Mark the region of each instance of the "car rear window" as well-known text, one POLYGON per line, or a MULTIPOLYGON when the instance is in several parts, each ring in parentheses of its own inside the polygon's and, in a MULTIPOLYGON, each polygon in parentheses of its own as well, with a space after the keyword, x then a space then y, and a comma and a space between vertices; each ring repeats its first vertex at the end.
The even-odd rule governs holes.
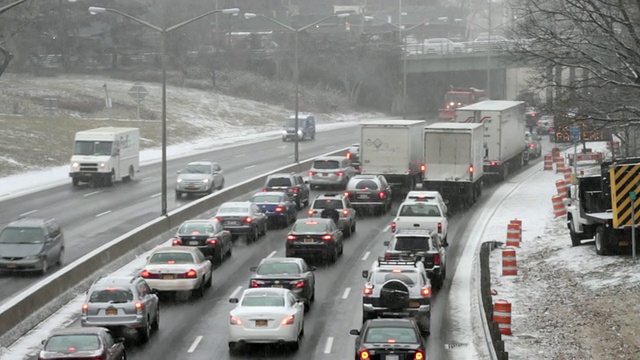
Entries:
POLYGON ((0 234, 0 243, 28 244, 37 243, 44 243, 44 233, 42 229, 37 227, 6 227, 0 234))
POLYGON ((361 180, 356 184, 354 188, 356 189, 367 190, 376 190, 379 188, 377 183, 375 181, 371 180, 361 180))
POLYGON ((396 239, 395 246, 394 250, 403 251, 425 251, 429 250, 429 245, 428 238, 423 236, 424 237, 412 236, 401 236, 403 237, 398 236, 396 239))
POLYGON ((219 208, 218 213, 219 214, 230 214, 235 213, 246 214, 250 211, 248 207, 236 206, 224 206, 219 208))
POLYGON ((245 297, 242 302, 242 306, 259 306, 280 307, 284 307, 284 298, 277 296, 261 296, 259 297, 245 297))
POLYGON ((273 187, 292 186, 290 178, 284 177, 280 177, 282 178, 272 178, 268 180, 267 185, 269 187, 273 187))
POLYGON ((212 233, 213 231, 213 227, 211 224, 201 223, 186 223, 188 224, 183 224, 178 230, 179 235, 180 234, 197 234, 212 233))
POLYGON ((130 289, 120 288, 116 287, 93 291, 90 296, 89 302, 94 303, 125 303, 133 300, 133 294, 130 289))
POLYGON ((194 260, 192 254, 185 252, 160 252, 152 255, 149 261, 150 264, 167 264, 165 263, 172 264, 190 264, 194 263, 194 260))
POLYGON ((181 172, 181 173, 188 174, 210 174, 211 172, 211 166, 207 165, 197 164, 190 164, 185 167, 181 172))
POLYGON ((252 202, 257 203, 277 203, 281 201, 282 197, 278 195, 256 195, 252 198, 252 202))
POLYGON ((313 168, 316 169, 326 170, 339 169, 341 164, 337 161, 333 160, 315 160, 313 164, 313 168))
POLYGON ((100 342, 97 334, 71 334, 69 335, 54 335, 47 341, 44 347, 44 351, 59 352, 64 353, 78 351, 91 351, 100 349, 100 342))
POLYGON ((399 216, 403 216, 428 217, 440 217, 441 213, 437 205, 433 204, 418 203, 414 204, 403 204, 399 212, 399 216))
POLYGON ((418 342, 415 330, 411 328, 403 327, 371 327, 366 333, 364 342, 369 343, 408 343, 412 344, 418 342))
POLYGON ((325 233, 328 231, 326 223, 320 223, 316 221, 305 221, 303 222, 298 222, 293 226, 292 231, 298 233, 305 233, 312 234, 321 233, 325 233))
POLYGON ((316 199, 313 204, 312 208, 321 210, 328 209, 343 209, 343 205, 341 200, 337 199, 316 199))
POLYGON ((256 273, 260 275, 287 274, 300 274, 300 269, 298 265, 294 263, 289 262, 287 263, 266 263, 259 266, 256 273))

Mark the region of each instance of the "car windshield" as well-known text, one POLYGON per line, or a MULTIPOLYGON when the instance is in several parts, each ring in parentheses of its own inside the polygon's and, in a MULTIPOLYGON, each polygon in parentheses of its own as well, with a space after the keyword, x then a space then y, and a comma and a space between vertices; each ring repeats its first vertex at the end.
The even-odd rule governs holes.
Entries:
POLYGON ((129 302, 133 300, 133 293, 128 289, 113 287, 95 291, 90 294, 89 302, 94 303, 124 303, 129 302))
POLYGON ((312 167, 315 169, 326 170, 332 170, 339 169, 340 165, 339 161, 331 160, 315 160, 312 167))
POLYGON ((7 244, 11 243, 16 244, 36 244, 44 242, 44 231, 40 228, 6 227, 0 234, 0 243, 4 243, 7 244))
POLYGON ((407 327, 372 327, 366 332, 364 342, 369 343, 397 343, 414 344, 418 342, 415 330, 407 327))
POLYGON ((70 334, 68 335, 54 335, 47 341, 44 347, 44 351, 57 352, 91 351, 100 350, 100 342, 97 334, 70 334))
POLYGON ((435 38, 437 39, 428 39, 424 42, 429 43, 437 44, 440 43, 445 43, 448 41, 445 39, 435 38))
POLYGON ((149 260, 150 265, 151 264, 193 264, 194 260, 192 254, 185 252, 160 252, 153 254, 149 260))
POLYGON ((337 199, 318 199, 320 200, 315 200, 313 205, 312 208, 321 210, 326 209, 343 209, 343 205, 341 200, 337 199))
POLYGON ((394 250, 401 251, 429 251, 429 245, 428 238, 423 236, 397 236, 396 239, 394 250))
POLYGON ((249 213, 249 209, 248 207, 240 206, 223 206, 218 210, 218 214, 223 214, 238 213, 245 214, 249 213))
POLYGON ((355 189, 366 190, 376 190, 379 188, 376 182, 372 180, 361 180, 356 184, 355 189))
POLYGON ((282 201, 282 196, 280 195, 256 195, 252 198, 252 202, 257 203, 278 203, 282 201))
POLYGON ((298 222, 293 226, 292 231, 296 233, 307 234, 318 234, 323 233, 321 234, 327 233, 327 226, 325 223, 321 223, 314 221, 306 221, 302 222, 298 222))
POLYGON ((281 187, 285 186, 286 187, 291 186, 291 183, 290 178, 282 177, 278 177, 276 178, 270 178, 267 183, 268 188, 269 187, 281 187))
POLYGON ((466 93, 465 94, 457 93, 449 93, 447 94, 446 95, 446 102, 449 103, 453 102, 454 103, 458 103, 465 104, 469 101, 470 95, 466 93))
POLYGON ((256 273, 260 275, 287 274, 299 274, 300 270, 299 266, 295 263, 289 262, 277 263, 266 263, 259 266, 256 273))
POLYGON ((396 273, 398 272, 384 271, 380 271, 375 273, 373 281, 374 284, 383 284, 390 280, 398 280, 404 283, 408 286, 413 286, 417 281, 415 272, 402 272, 396 273))
POLYGON ((106 141, 76 141, 74 147, 74 155, 80 155, 93 156, 97 155, 102 156, 110 156, 112 153, 112 142, 106 141))
POLYGON ((405 216, 426 217, 442 217, 440 210, 437 205, 433 204, 419 203, 413 204, 403 204, 399 212, 399 216, 405 216))
POLYGON ((283 307, 285 302, 283 297, 277 296, 261 296, 257 297, 251 296, 253 297, 245 297, 242 302, 241 306, 255 307, 260 306, 260 307, 264 306, 269 307, 283 307))
POLYGON ((182 224, 178 230, 178 234, 198 234, 213 233, 213 227, 211 224, 203 223, 185 223, 187 224, 182 224))
POLYGON ((181 169, 181 174, 211 174, 211 168, 209 165, 197 164, 188 164, 182 171, 181 169))

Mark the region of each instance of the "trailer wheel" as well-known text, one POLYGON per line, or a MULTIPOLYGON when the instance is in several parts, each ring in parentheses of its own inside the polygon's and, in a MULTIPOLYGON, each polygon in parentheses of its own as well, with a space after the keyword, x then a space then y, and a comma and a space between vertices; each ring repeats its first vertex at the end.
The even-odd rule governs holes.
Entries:
POLYGON ((577 246, 581 245, 581 239, 579 235, 579 234, 576 233, 574 226, 573 220, 570 219, 569 221, 569 225, 570 235, 572 246, 577 246))
POLYGON ((609 255, 608 237, 608 233, 603 226, 598 226, 596 230, 595 237, 595 247, 597 255, 609 255))

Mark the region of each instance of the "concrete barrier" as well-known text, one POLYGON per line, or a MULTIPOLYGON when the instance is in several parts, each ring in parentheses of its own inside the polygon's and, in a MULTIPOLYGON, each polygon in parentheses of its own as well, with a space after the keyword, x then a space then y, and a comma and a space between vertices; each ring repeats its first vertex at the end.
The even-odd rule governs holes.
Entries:
MULTIPOLYGON (((85 291, 102 268, 110 264, 154 238, 177 227, 183 222, 198 216, 226 202, 262 187, 268 175, 275 173, 300 173, 308 170, 314 158, 295 164, 277 169, 267 174, 261 175, 192 202, 170 212, 164 217, 160 217, 138 227, 100 247, 80 258, 10 299, 0 306, 0 346, 8 346, 38 323, 57 310, 57 306, 52 305, 52 301, 67 294, 67 298, 71 298, 70 292, 80 293, 85 291)), ((320 156, 342 155, 346 152, 346 148, 320 156)))

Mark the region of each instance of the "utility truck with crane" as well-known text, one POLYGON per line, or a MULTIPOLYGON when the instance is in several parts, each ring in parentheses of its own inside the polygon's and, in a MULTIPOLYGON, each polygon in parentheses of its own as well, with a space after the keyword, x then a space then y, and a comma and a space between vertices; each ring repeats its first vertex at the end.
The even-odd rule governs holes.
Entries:
POLYGON ((486 97, 486 92, 487 91, 471 87, 469 88, 453 88, 445 93, 444 100, 444 106, 439 111, 439 119, 443 121, 452 121, 455 117, 455 112, 457 108, 462 107, 484 100, 486 97))

